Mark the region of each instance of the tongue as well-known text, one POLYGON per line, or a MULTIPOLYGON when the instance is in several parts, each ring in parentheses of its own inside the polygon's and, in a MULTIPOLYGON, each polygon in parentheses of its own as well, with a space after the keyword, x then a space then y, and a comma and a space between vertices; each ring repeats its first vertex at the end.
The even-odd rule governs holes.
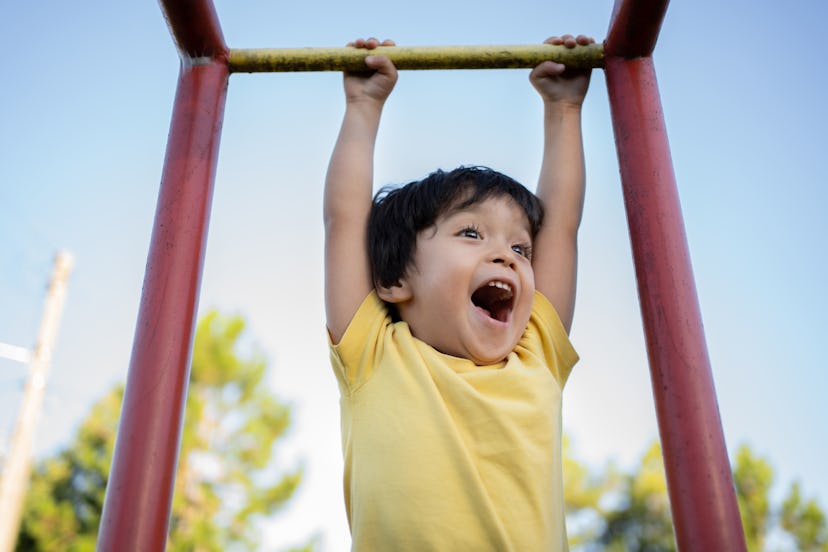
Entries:
POLYGON ((510 307, 512 295, 510 291, 493 286, 483 286, 473 293, 471 300, 474 304, 492 318, 501 321, 505 321, 510 307))
POLYGON ((505 322, 509 313, 511 304, 511 297, 498 301, 497 301, 491 305, 491 309, 490 314, 491 317, 500 321, 505 322))

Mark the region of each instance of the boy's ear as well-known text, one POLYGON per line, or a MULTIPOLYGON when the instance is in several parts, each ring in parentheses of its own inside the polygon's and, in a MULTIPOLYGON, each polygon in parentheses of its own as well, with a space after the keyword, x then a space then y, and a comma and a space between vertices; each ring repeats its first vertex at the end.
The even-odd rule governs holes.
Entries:
POLYGON ((395 304, 404 302, 412 298, 411 288, 403 278, 390 286, 383 286, 377 285, 376 288, 378 296, 385 302, 395 304))

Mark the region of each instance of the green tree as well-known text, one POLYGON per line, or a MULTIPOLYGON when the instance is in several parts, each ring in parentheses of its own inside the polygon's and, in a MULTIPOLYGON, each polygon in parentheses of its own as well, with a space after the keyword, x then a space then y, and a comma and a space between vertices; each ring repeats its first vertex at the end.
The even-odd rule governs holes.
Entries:
MULTIPOLYGON (((290 408, 273 396, 264 383, 267 365, 263 355, 255 350, 242 351, 245 321, 239 316, 223 316, 214 311, 204 316, 197 326, 167 549, 171 551, 216 551, 228 549, 254 549, 257 543, 258 522, 282 509, 301 481, 301 468, 282 474, 274 474, 274 444, 290 425, 290 408)), ((69 447, 39 463, 34 471, 17 546, 19 551, 59 550, 83 552, 94 550, 123 391, 119 388, 112 391, 92 408, 69 447)))
POLYGON ((608 550, 621 552, 626 551, 652 552, 671 551, 676 549, 669 503, 666 480, 660 445, 655 441, 642 458, 637 471, 622 479, 615 506, 605 511, 605 526, 598 540, 608 550))
POLYGON ((617 487, 622 476, 611 464, 602 472, 595 472, 575 457, 569 435, 563 435, 562 457, 564 497, 566 513, 568 538, 571 549, 578 549, 594 543, 600 533, 606 513, 602 506, 602 499, 617 487))
POLYGON ((773 479, 773 470, 771 466, 765 459, 757 457, 747 445, 742 445, 737 452, 733 475, 737 498, 748 551, 759 551, 763 549, 771 518, 771 510, 769 494, 773 479))
MULTIPOLYGON (((620 474, 610 465, 604 474, 593 474, 572 455, 566 439, 564 453, 565 487, 568 522, 571 546, 575 550, 642 551, 671 551, 676 550, 662 455, 658 441, 652 444, 635 470, 628 474, 620 474), (592 514, 587 523, 582 523, 584 510, 592 514), (570 523, 574 516, 577 522, 570 523)), ((815 499, 803 499, 798 483, 793 484, 784 502, 779 506, 772 505, 770 491, 774 478, 771 464, 751 451, 748 446, 741 446, 737 452, 733 468, 734 483, 748 550, 754 552, 765 550, 767 537, 772 531, 790 536, 798 551, 815 552, 828 552, 828 525, 825 515, 815 499)))
POLYGON ((570 438, 564 434, 562 446, 563 471, 565 495, 565 501, 568 514, 575 514, 583 510, 596 510, 600 507, 599 503, 602 496, 607 490, 607 480, 612 479, 609 468, 606 474, 597 475, 591 472, 587 466, 579 461, 573 454, 570 438))
POLYGON ((71 445, 54 456, 39 463, 33 472, 24 507, 24 511, 16 548, 19 551, 54 551, 79 552, 94 551, 103 503, 106 482, 109 471, 123 392, 120 387, 111 391, 93 406, 78 430, 71 445))
POLYGON ((675 546, 663 465, 659 443, 655 441, 643 456, 636 470, 631 473, 623 473, 610 463, 598 473, 592 472, 572 454, 569 439, 565 437, 563 449, 564 484, 568 534, 571 550, 647 551, 675 551, 675 546))
POLYGON ((799 483, 793 483, 787 497, 783 503, 781 517, 781 525, 795 540, 798 550, 806 552, 828 552, 828 527, 826 527, 826 516, 814 499, 804 500, 801 495, 799 483))

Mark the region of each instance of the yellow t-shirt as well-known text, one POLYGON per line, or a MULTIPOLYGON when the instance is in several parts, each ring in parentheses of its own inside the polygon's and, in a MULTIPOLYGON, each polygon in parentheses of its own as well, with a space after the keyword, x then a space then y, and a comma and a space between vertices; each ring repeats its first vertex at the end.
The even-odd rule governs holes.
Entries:
POLYGON ((514 351, 501 364, 477 367, 472 361, 443 354, 412 336, 406 322, 393 323, 384 304, 373 291, 363 302, 338 345, 331 346, 331 359, 340 387, 345 502, 355 551, 394 551, 549 551, 568 550, 564 520, 561 461, 561 391, 577 356, 551 303, 536 291, 529 325, 514 351))

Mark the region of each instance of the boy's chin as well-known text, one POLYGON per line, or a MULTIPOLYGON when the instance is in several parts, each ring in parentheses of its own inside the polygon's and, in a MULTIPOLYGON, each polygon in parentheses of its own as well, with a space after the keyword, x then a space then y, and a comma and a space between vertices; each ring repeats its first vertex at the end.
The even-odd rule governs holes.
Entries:
POLYGON ((495 356, 488 358, 482 358, 468 359, 473 362, 478 366, 489 366, 498 364, 504 361, 509 354, 501 356, 495 356))
POLYGON ((471 351, 465 357, 480 366, 497 364, 505 360, 514 349, 517 343, 511 346, 505 345, 501 347, 486 347, 471 351))
POLYGON ((511 348, 475 347, 471 348, 463 347, 451 347, 444 344, 443 346, 431 344, 432 347, 441 353, 450 356, 470 361, 479 366, 483 366, 497 364, 503 361, 513 349, 511 348))

